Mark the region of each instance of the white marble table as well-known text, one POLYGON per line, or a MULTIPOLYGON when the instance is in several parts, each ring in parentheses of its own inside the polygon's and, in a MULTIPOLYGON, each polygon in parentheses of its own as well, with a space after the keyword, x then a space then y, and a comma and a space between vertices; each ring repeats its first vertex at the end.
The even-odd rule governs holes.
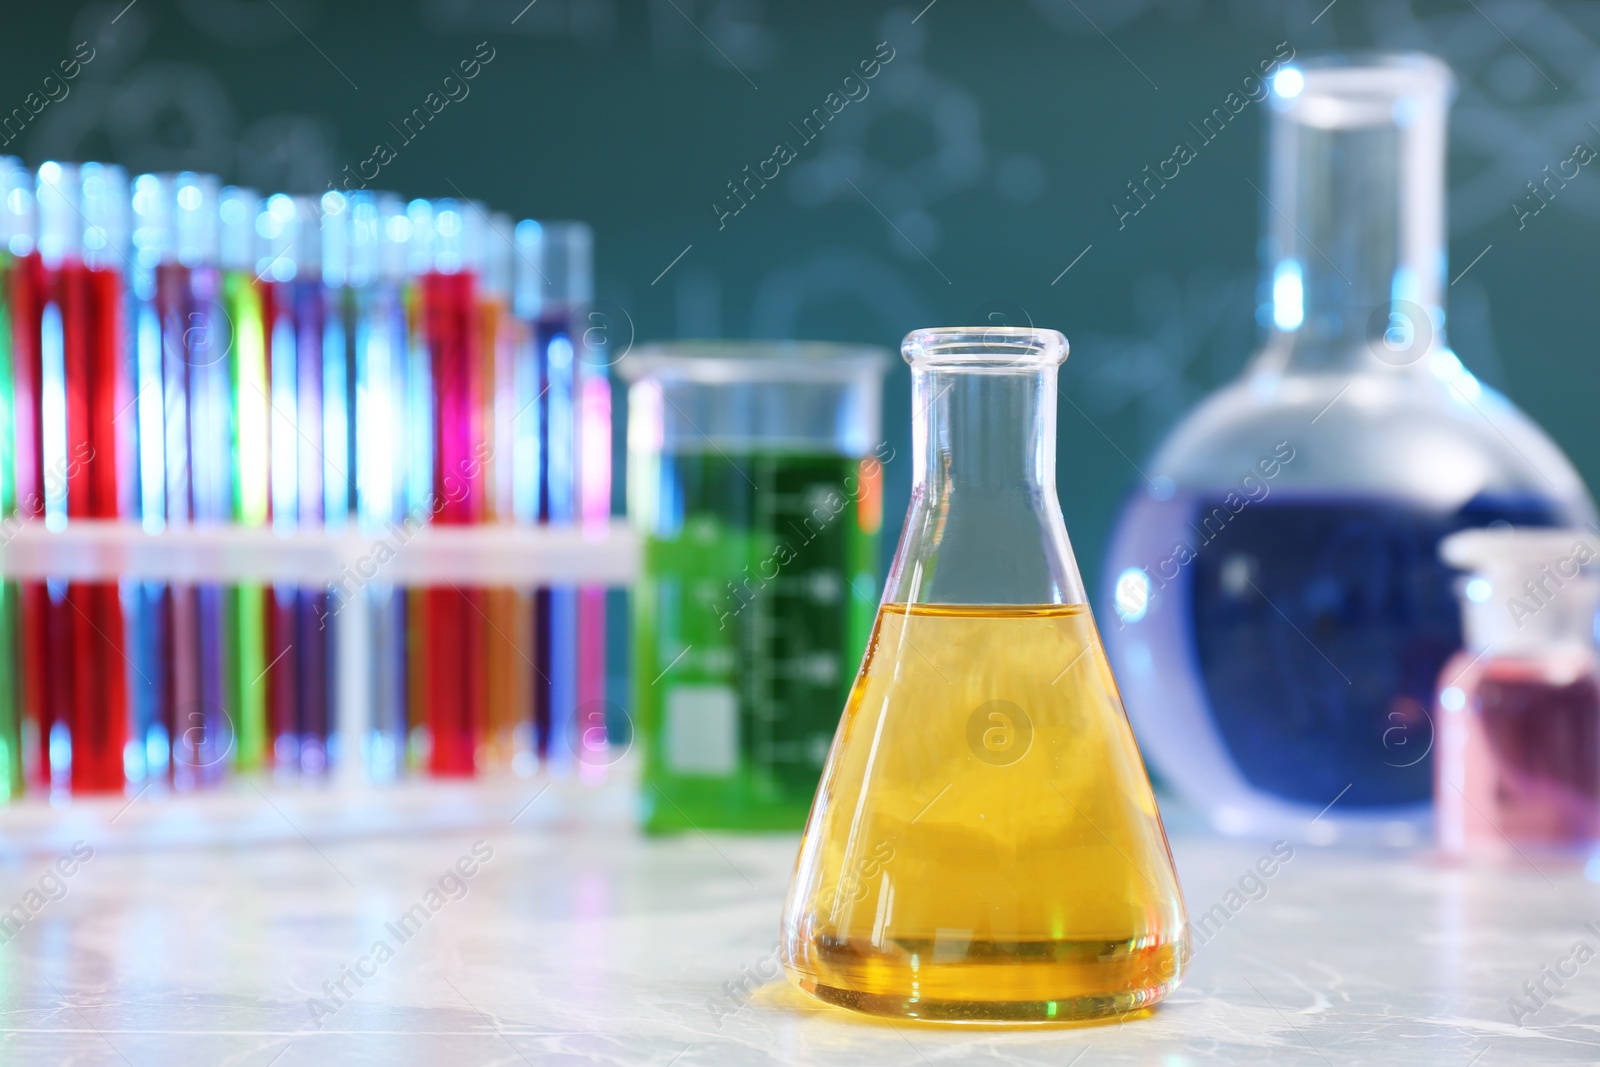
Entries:
MULTIPOLYGON (((868 1021, 813 1002, 778 980, 729 998, 725 985, 767 968, 796 841, 791 837, 690 836, 653 841, 628 829, 628 786, 502 781, 477 787, 415 786, 365 797, 241 785, 218 797, 8 808, 0 816, 0 912, 20 903, 28 920, 0 946, 0 1064, 222 1064, 771 1064, 1161 1064, 1415 1064, 1489 1067, 1600 1063, 1600 961, 1569 956, 1580 940, 1600 953, 1600 888, 1577 869, 1454 871, 1415 853, 1356 853, 1295 843, 1296 855, 1200 947, 1187 983, 1150 1017, 1124 1023, 1021 1031, 949 1029, 868 1021), (1542 979, 1554 996, 1516 1025, 1509 1000, 1542 979), (358 966, 370 975, 336 1003, 323 988, 358 966), (447 880, 432 912, 427 895, 460 862, 473 876, 447 880), (419 903, 426 915, 397 932, 387 927, 419 903), (313 1019, 311 997, 334 1009, 313 1019), (380 939, 393 948, 392 958, 372 954, 380 939), (1577 973, 1553 982, 1541 968, 1577 973)), ((1226 898, 1267 845, 1178 833, 1173 845, 1192 917, 1226 898)))

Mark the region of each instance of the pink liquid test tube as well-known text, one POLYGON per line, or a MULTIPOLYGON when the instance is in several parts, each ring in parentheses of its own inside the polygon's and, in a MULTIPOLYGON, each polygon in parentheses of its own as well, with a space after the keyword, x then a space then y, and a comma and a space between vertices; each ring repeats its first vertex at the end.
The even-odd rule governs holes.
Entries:
MULTIPOLYGON (((489 398, 481 346, 478 293, 484 233, 482 208, 456 200, 415 200, 407 208, 412 227, 409 256, 418 283, 412 331, 424 350, 434 400, 424 432, 431 443, 431 481, 427 495, 432 523, 441 526, 471 526, 482 522, 486 512, 489 448, 484 422, 489 398)), ((413 723, 422 727, 429 771, 436 776, 472 776, 478 772, 478 751, 486 724, 488 619, 481 588, 444 583, 412 590, 413 723)))

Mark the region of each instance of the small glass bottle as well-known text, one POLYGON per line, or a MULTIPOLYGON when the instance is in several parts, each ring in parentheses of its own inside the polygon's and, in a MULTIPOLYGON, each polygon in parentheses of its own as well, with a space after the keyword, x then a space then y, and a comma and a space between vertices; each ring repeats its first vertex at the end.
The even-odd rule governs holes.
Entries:
POLYGON ((1436 812, 1440 848, 1452 855, 1505 855, 1521 849, 1587 850, 1600 843, 1600 669, 1595 650, 1595 617, 1600 598, 1600 547, 1590 530, 1503 528, 1458 532, 1441 543, 1441 558, 1471 574, 1460 586, 1466 646, 1447 663, 1439 676, 1437 705, 1436 812))
POLYGON ((1445 342, 1444 151, 1452 75, 1439 59, 1414 54, 1313 60, 1277 70, 1271 81, 1270 169, 1263 199, 1267 339, 1239 379, 1210 396, 1173 431, 1146 469, 1149 478, 1128 503, 1107 556, 1108 641, 1143 748, 1163 777, 1227 833, 1298 833, 1408 841, 1425 834, 1433 789, 1430 759, 1414 760, 1438 670, 1461 640, 1449 571, 1436 559, 1438 541, 1456 531, 1503 521, 1523 526, 1578 524, 1593 518, 1593 504, 1570 462, 1535 423, 1464 368, 1445 342))
POLYGON ((909 513, 864 660, 849 697, 808 822, 785 910, 780 952, 787 970, 805 991, 827 1002, 876 1015, 971 1023, 1058 1022, 1139 1011, 1175 988, 1190 955, 1186 916, 1156 803, 1085 597, 1055 491, 1056 379, 1067 341, 1056 331, 982 327, 913 332, 902 347, 913 374, 913 485, 909 513))

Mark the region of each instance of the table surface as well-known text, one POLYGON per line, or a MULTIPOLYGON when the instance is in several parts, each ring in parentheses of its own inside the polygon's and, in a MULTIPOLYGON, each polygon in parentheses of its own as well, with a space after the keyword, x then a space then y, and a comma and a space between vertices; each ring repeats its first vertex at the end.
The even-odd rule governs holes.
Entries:
POLYGON ((1502 868, 1459 870, 1417 852, 1356 852, 1293 842, 1294 856, 1259 889, 1230 896, 1271 844, 1177 832, 1172 844, 1191 916, 1223 908, 1181 988, 1148 1017, 1119 1023, 1001 1031, 873 1021, 813 1001, 778 979, 741 993, 743 976, 771 972, 778 914, 797 846, 795 836, 690 835, 652 840, 630 830, 629 786, 506 780, 471 787, 422 785, 358 795, 241 784, 225 795, 13 807, 0 814, 0 913, 19 904, 27 921, 0 939, 0 1061, 9 1064, 578 1064, 938 1064, 1329 1064, 1526 1065, 1600 1062, 1600 943, 1600 889, 1579 867, 1521 861, 1502 868), (426 919, 390 928, 418 904, 426 919), (1543 983, 1550 995, 1531 999, 1523 983, 1543 983), (343 980, 349 996, 331 997, 323 985, 343 980), (472 878, 446 877, 466 857, 472 878))

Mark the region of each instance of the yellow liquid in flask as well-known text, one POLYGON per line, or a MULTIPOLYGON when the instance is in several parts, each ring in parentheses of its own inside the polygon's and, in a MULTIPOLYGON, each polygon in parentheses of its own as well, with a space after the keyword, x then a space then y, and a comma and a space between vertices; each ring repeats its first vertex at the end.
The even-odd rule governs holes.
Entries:
POLYGON ((806 832, 785 921, 784 962, 804 990, 828 1002, 879 1015, 971 1022, 1065 1021, 1138 1011, 1174 989, 1190 955, 1184 909, 1154 797, 1087 606, 952 606, 883 605, 863 667, 847 704, 806 832))

